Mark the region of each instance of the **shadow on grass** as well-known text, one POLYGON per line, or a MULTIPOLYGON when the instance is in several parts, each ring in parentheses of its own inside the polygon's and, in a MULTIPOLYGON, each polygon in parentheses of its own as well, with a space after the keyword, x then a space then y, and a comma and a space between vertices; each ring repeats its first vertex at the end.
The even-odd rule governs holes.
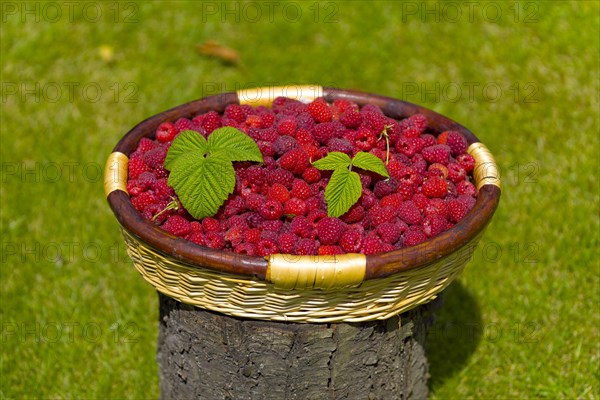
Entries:
POLYGON ((433 391, 460 370, 466 363, 477 347, 482 337, 482 323, 480 309, 475 299, 461 283, 457 281, 450 285, 443 293, 443 306, 436 313, 436 321, 429 332, 427 342, 427 354, 430 367, 430 378, 429 382, 430 390, 433 391))

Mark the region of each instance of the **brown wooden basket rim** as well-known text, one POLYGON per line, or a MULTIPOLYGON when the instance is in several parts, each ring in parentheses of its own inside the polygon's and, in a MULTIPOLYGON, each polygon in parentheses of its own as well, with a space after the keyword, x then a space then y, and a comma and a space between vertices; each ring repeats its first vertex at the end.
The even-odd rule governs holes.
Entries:
MULTIPOLYGON (((226 252, 199 246, 187 240, 170 235, 146 220, 133 206, 127 194, 120 190, 115 190, 108 195, 107 199, 117 219, 122 227, 159 252, 192 266, 211 269, 225 273, 248 275, 264 280, 266 276, 268 261, 263 258, 226 252)), ((453 253, 467 243, 485 228, 490 221, 498 205, 501 192, 499 186, 487 184, 481 187, 474 208, 457 224, 449 230, 418 245, 385 253, 366 256, 366 270, 365 279, 382 278, 400 272, 425 266, 453 253)), ((386 115, 396 118, 403 118, 420 112, 427 117, 430 127, 437 133, 447 130, 458 130, 464 134, 469 144, 478 143, 479 139, 465 127, 440 114, 415 104, 384 96, 351 90, 323 87, 322 94, 327 101, 338 99, 347 99, 362 105, 369 103, 378 105, 386 115)), ((228 92, 207 97, 184 104, 155 115, 143 121, 130 130, 118 143, 113 150, 129 156, 135 149, 139 140, 143 137, 154 138, 154 133, 159 124, 166 121, 172 122, 182 117, 188 117, 211 110, 222 112, 227 105, 239 102, 237 92, 228 92)))

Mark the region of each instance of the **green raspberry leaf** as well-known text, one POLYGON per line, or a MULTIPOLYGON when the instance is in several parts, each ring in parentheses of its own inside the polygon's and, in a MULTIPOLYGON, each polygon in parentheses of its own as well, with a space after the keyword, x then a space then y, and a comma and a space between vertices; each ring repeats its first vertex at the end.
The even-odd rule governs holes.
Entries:
POLYGON ((191 151, 199 152, 202 154, 206 153, 208 144, 205 138, 200 133, 189 130, 180 133, 174 140, 169 149, 164 163, 166 170, 171 170, 175 161, 182 155, 191 151))
POLYGON ((350 165, 351 161, 350 157, 344 153, 340 152, 331 152, 325 157, 314 162, 313 166, 320 170, 336 170, 346 168, 350 165))
POLYGON ((353 166, 366 170, 374 172, 387 178, 389 178, 389 175, 383 162, 376 156, 370 153, 364 152, 358 152, 354 157, 352 161, 353 166))
POLYGON ((215 154, 206 157, 201 151, 190 151, 179 156, 172 166, 171 174, 168 179, 168 184, 173 187, 185 209, 196 219, 214 215, 232 192, 235 186, 235 172, 230 160, 215 154))
POLYGON ((328 184, 325 191, 325 198, 327 203, 328 213, 329 217, 340 217, 348 211, 352 205, 356 203, 362 194, 362 187, 359 175, 356 172, 350 171, 346 168, 342 168, 334 171, 328 184))
POLYGON ((254 140, 238 129, 231 127, 223 127, 217 129, 210 134, 208 138, 208 152, 212 154, 218 154, 232 161, 250 161, 263 162, 263 158, 259 148, 254 140))

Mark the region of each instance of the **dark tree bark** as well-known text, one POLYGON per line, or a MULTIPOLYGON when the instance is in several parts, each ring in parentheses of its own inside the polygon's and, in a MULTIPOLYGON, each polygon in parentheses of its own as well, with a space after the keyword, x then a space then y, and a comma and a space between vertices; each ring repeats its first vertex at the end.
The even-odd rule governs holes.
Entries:
POLYGON ((428 366, 424 348, 427 332, 433 321, 433 311, 440 304, 438 300, 387 320, 358 323, 309 324, 261 321, 233 317, 189 306, 160 294, 160 326, 157 357, 162 399, 396 399, 422 399, 427 397, 428 366))

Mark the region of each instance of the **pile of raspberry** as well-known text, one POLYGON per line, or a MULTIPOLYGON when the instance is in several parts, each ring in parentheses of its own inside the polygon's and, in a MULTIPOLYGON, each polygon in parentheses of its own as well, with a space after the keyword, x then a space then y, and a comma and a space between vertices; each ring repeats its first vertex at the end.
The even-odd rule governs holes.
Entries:
POLYGON ((359 106, 353 102, 339 99, 330 104, 320 98, 308 104, 279 96, 271 107, 230 104, 222 115, 212 110, 191 119, 182 118, 173 123, 163 122, 156 131, 156 139, 141 138, 137 150, 130 155, 128 190, 133 205, 149 220, 170 234, 185 238, 201 246, 255 256, 265 256, 275 253, 310 255, 324 255, 350 253, 374 254, 416 245, 450 228, 464 217, 474 205, 477 193, 470 174, 475 164, 474 158, 466 153, 467 141, 459 131, 446 131, 435 137, 428 128, 427 119, 420 113, 399 121, 388 117, 375 105, 359 106), (239 129, 255 140, 264 158, 264 164, 243 162, 235 163, 236 189, 215 216, 196 220, 184 209, 167 180, 169 172, 164 169, 164 161, 170 144, 181 131, 192 130, 206 137, 223 125, 239 129), (328 217, 324 193, 332 171, 319 171, 310 164, 333 151, 346 153, 351 157, 359 151, 370 152, 385 162, 390 178, 354 168, 359 173, 362 185, 362 196, 341 218, 328 217))

